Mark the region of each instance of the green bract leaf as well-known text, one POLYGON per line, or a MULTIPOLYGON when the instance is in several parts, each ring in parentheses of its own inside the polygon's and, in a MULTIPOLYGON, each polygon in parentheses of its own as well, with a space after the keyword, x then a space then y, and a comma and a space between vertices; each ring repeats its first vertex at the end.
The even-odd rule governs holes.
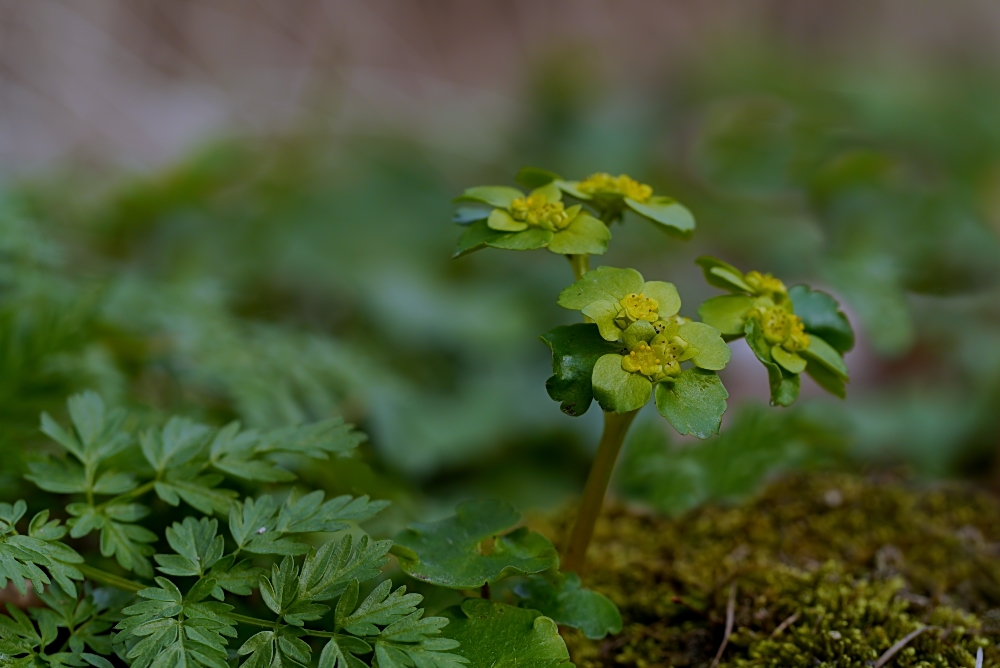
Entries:
POLYGON ((792 405, 797 398, 800 390, 801 378, 800 374, 792 374, 778 365, 773 363, 765 365, 768 372, 772 405, 777 405, 785 407, 792 405))
POLYGON ((845 382, 842 377, 832 371, 826 366, 814 360, 808 360, 805 371, 821 388, 842 399, 846 398, 846 391, 845 382))
POLYGON ((774 362, 772 354, 772 349, 764 337, 758 322, 755 318, 749 318, 746 323, 745 328, 746 341, 751 349, 767 369, 771 394, 771 405, 790 406, 797 398, 801 383, 800 376, 784 369, 774 362))
POLYGON ((841 355, 830 345, 826 341, 815 334, 811 334, 809 338, 809 346, 801 352, 803 356, 824 366, 844 381, 848 381, 848 370, 841 355))
POLYGON ((842 354, 850 350, 854 344, 854 332, 845 314, 841 311, 835 299, 825 292, 814 290, 805 285, 796 285, 788 290, 796 313, 802 320, 807 333, 820 336, 836 350, 842 354))
POLYGON ((702 267, 706 280, 711 285, 733 292, 753 293, 753 289, 745 282, 743 273, 731 264, 710 256, 703 256, 696 259, 697 264, 702 267))
POLYGON ((444 635, 459 642, 459 646, 455 651, 470 662, 473 667, 506 668, 572 668, 567 648, 559 633, 555 622, 533 610, 518 608, 501 603, 477 598, 465 599, 460 607, 451 608, 443 614, 452 621, 444 630, 444 635))
POLYGON ((555 401, 559 401, 561 410, 568 415, 575 416, 583 415, 589 408, 593 398, 592 379, 594 365, 601 356, 618 350, 618 346, 607 342, 602 338, 594 324, 581 323, 557 328, 540 337, 552 349, 553 375, 546 381, 546 388, 550 397, 555 401))
POLYGON ((695 365, 703 369, 714 370, 720 370, 724 368, 731 358, 731 350, 722 338, 720 333, 716 328, 704 323, 688 321, 682 324, 679 329, 679 336, 694 349, 691 359, 695 365))
POLYGON ((486 220, 491 210, 478 207, 461 207, 453 214, 452 221, 460 225, 467 225, 477 221, 486 220))
POLYGON ((661 281, 646 281, 643 286, 640 292, 646 296, 654 299, 658 302, 658 312, 661 318, 667 318, 677 314, 681 307, 681 300, 678 292, 674 284, 661 281))
POLYGON ((602 338, 607 341, 612 342, 618 342, 622 335, 622 331, 616 322, 616 320, 619 310, 619 304, 601 300, 592 303, 581 309, 582 313, 594 321, 602 338))
POLYGON ((702 321, 718 330, 726 338, 737 338, 744 335, 745 325, 748 313, 753 305, 752 299, 745 295, 724 295, 712 298, 702 303, 697 310, 702 321))
POLYGON ((771 349, 771 356, 774 362, 790 373, 795 374, 801 374, 805 369, 807 361, 795 353, 787 351, 779 345, 774 345, 771 349))
POLYGON ((473 222, 465 229, 460 238, 456 249, 453 255, 454 259, 481 249, 486 247, 488 243, 504 235, 504 233, 491 229, 488 225, 486 219, 473 222))
POLYGON ((456 202, 481 202, 495 207, 504 208, 508 208, 514 200, 524 197, 524 193, 515 188, 504 186, 479 186, 466 189, 463 194, 454 200, 456 202))
POLYGON ((648 202, 642 203, 629 198, 625 198, 625 204, 633 211, 646 219, 664 226, 666 230, 685 238, 689 238, 695 227, 695 219, 689 210, 671 198, 662 196, 650 198, 648 202))
POLYGON ((611 633, 620 633, 622 626, 622 618, 615 604, 602 594, 582 587, 579 577, 574 573, 546 573, 532 576, 515 587, 515 593, 523 599, 522 605, 540 612, 560 625, 580 629, 587 638, 600 639, 611 633))
POLYGON ((519 170, 515 177, 515 181, 522 186, 529 188, 538 188, 549 184, 561 178, 553 172, 539 168, 529 167, 524 167, 519 170))
POLYGON ((550 242, 553 236, 552 232, 548 230, 536 227, 532 227, 523 231, 519 232, 504 233, 486 242, 486 245, 495 248, 511 250, 532 250, 544 247, 550 242))
POLYGON ((503 232, 519 232, 525 230, 530 226, 525 222, 515 220, 505 209, 494 209, 489 215, 487 221, 488 227, 493 230, 503 232))
POLYGON ((653 325, 649 322, 640 320, 633 323, 622 333, 622 344, 630 350, 642 342, 649 342, 657 333, 653 325))
POLYGON ((603 266, 588 272, 580 279, 560 293, 557 303, 562 307, 574 310, 581 310, 593 302, 602 301, 617 304, 625 295, 642 292, 644 282, 641 274, 633 269, 622 269, 603 266))
POLYGON ((611 236, 609 228, 601 221, 586 213, 579 213, 565 229, 555 232, 551 240, 548 244, 548 249, 555 253, 568 255, 573 254, 587 254, 600 255, 606 252, 611 236))
POLYGON ((559 561, 555 549, 547 538, 524 527, 505 534, 522 516, 509 504, 497 501, 471 501, 458 505, 455 516, 430 524, 415 524, 395 537, 393 550, 403 571, 415 578, 441 586, 459 589, 476 588, 511 575, 537 573, 556 566, 559 561))
POLYGON ((687 369, 680 373, 672 383, 659 383, 656 388, 656 405, 660 414, 668 420, 680 434, 690 434, 702 440, 719 431, 722 416, 727 408, 728 393, 716 373, 700 369, 687 369))
POLYGON ((622 355, 616 353, 604 355, 598 359, 594 367, 592 379, 594 396, 604 411, 609 412, 626 413, 640 408, 648 402, 652 394, 652 382, 644 376, 626 371, 622 368, 622 355))

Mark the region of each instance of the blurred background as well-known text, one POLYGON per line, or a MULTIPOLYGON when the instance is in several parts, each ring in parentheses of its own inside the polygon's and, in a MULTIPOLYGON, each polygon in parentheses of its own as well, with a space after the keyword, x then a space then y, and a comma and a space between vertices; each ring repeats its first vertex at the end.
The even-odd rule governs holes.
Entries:
POLYGON ((806 379, 801 402, 790 410, 766 408, 766 373, 740 341, 723 378, 732 396, 723 436, 701 443, 679 438, 654 413, 640 417, 619 470, 618 493, 672 514, 709 500, 739 498, 788 467, 899 467, 925 479, 966 476, 1000 488, 1000 5, 994 2, 858 1, 826 6, 785 1, 723 2, 224 0, 5 0, 0 5, 0 444, 0 484, 17 492, 25 458, 45 444, 36 427, 42 409, 61 416, 66 395, 90 387, 149 423, 176 412, 217 425, 233 419, 264 428, 342 414, 371 434, 362 459, 304 471, 308 483, 417 503, 396 509, 395 523, 416 512, 434 515, 467 496, 503 496, 530 508, 556 505, 580 490, 601 425, 597 409, 576 420, 563 415, 543 390, 551 359, 537 335, 575 319, 554 298, 573 278, 567 263, 552 254, 486 251, 453 261, 452 197, 473 184, 507 184, 520 166, 533 165, 577 179, 596 171, 625 172, 686 203, 699 221, 694 240, 681 243, 636 220, 625 222, 603 262, 677 283, 688 315, 717 291, 705 284, 692 260, 704 253, 828 290, 841 300, 859 332, 847 401, 827 397, 806 379))

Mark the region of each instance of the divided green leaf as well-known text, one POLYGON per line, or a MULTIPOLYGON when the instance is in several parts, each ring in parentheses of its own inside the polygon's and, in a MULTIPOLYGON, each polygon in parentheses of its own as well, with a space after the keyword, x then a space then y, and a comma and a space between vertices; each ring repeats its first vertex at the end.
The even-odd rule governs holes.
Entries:
POLYGON ((574 573, 548 572, 530 576, 516 586, 514 592, 523 599, 521 606, 537 610, 560 625, 580 629, 587 638, 599 639, 622 630, 622 619, 619 610, 612 601, 600 593, 583 587, 578 576, 574 573))
POLYGON ((458 589, 476 588, 512 575, 542 572, 559 564, 556 550, 547 538, 524 527, 508 531, 521 520, 521 515, 509 504, 498 501, 471 501, 458 505, 455 516, 431 524, 414 524, 396 536, 393 550, 403 571, 414 578, 441 586, 458 589))

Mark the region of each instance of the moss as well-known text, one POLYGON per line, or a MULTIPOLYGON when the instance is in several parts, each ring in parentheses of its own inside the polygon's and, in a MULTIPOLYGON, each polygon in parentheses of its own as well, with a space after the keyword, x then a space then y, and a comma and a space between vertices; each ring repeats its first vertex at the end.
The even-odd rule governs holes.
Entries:
MULTIPOLYGON (((868 667, 908 633, 928 625, 885 665, 890 666, 974 666, 976 649, 983 646, 989 664, 999 661, 1000 605, 1000 502, 990 495, 963 487, 912 489, 898 480, 827 474, 793 477, 771 486, 758 500, 736 507, 706 507, 671 521, 621 507, 609 509, 598 525, 584 581, 610 596, 622 610, 626 625, 620 635, 595 642, 569 631, 565 636, 579 667, 708 666, 722 642, 731 587, 735 587, 734 629, 720 666, 868 667)), ((544 527, 558 537, 565 529, 565 516, 544 527)))

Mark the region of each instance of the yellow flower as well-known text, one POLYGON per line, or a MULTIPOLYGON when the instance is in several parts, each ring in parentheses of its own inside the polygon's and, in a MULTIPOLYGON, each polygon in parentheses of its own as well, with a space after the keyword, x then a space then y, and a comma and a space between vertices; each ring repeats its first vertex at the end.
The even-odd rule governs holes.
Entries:
POLYGON ((769 273, 763 274, 757 271, 750 271, 744 275, 744 281, 753 289, 755 294, 768 295, 786 295, 787 291, 786 287, 780 279, 775 278, 769 273))
POLYGON ((652 197, 653 191, 650 186, 639 182, 624 174, 615 177, 607 173, 595 173, 577 184, 577 188, 580 192, 590 195, 615 195, 629 198, 637 202, 645 203, 652 197))
POLYGON ((646 296, 641 293, 631 293, 622 298, 619 303, 623 310, 622 315, 631 322, 642 320, 652 323, 659 320, 659 316, 657 312, 659 305, 657 300, 646 296))
POLYGON ((758 307, 753 314, 760 323, 765 340, 772 345, 778 345, 790 352, 795 352, 807 348, 809 344, 809 337, 804 330, 804 324, 799 317, 778 306, 758 307))
POLYGON ((651 343, 641 342, 630 351, 628 355, 623 355, 621 365, 623 370, 632 373, 639 373, 646 376, 654 381, 659 381, 668 376, 676 375, 681 372, 680 357, 686 346, 678 338, 673 342, 668 342, 658 336, 653 339, 651 343))
POLYGON ((540 194, 531 194, 514 200, 510 205, 509 210, 513 218, 517 221, 524 222, 532 226, 540 227, 554 231, 565 229, 571 221, 573 216, 579 211, 579 207, 573 207, 568 211, 561 201, 550 202, 540 194))

